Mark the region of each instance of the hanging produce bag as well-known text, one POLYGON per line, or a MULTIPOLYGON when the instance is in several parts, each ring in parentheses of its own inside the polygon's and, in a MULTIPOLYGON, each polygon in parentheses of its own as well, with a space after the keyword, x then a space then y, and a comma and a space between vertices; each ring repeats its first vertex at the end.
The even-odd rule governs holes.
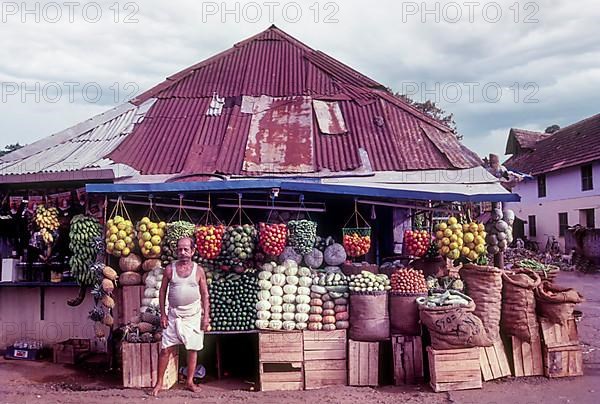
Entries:
POLYGON ((208 209, 201 219, 196 229, 196 240, 198 253, 201 258, 212 260, 216 259, 221 254, 223 236, 226 228, 212 210, 210 194, 208 200, 208 209))
POLYGON ((583 301, 583 296, 574 289, 556 286, 548 282, 544 282, 535 289, 535 294, 537 310, 540 316, 546 318, 554 323, 561 323, 573 317, 573 310, 575 305, 583 301))
POLYGON ((155 259, 161 256, 163 243, 166 232, 166 223, 162 221, 154 209, 152 200, 150 197, 150 206, 147 213, 136 225, 138 245, 144 258, 151 259, 155 259))
POLYGON ((536 306, 534 293, 534 289, 540 285, 541 281, 540 277, 533 271, 527 270, 519 270, 514 272, 506 272, 502 274, 503 282, 503 286, 502 315, 501 319, 502 329, 508 334, 528 342, 539 337, 539 326, 536 315, 536 306))
POLYGON ((116 257, 127 257, 135 247, 134 238, 135 238, 134 227, 128 212, 120 196, 119 196, 106 225, 106 251, 107 253, 116 257))
POLYGON ((278 224, 270 223, 267 219, 267 223, 259 223, 259 245, 264 253, 270 256, 277 257, 282 254, 287 242, 287 225, 282 223, 278 224))
MULTIPOLYGON (((428 328, 431 338, 431 344, 434 349, 452 349, 476 347, 490 346, 494 343, 487 337, 485 329, 482 322, 473 312, 475 309, 475 303, 471 300, 466 300, 464 304, 452 304, 446 305, 440 301, 441 306, 427 298, 420 298, 417 300, 419 311, 419 317, 423 325, 428 328)), ((457 292, 448 291, 447 294, 450 295, 457 292)))
POLYGON ((170 218, 166 226, 166 232, 163 244, 163 253, 161 257, 162 262, 165 267, 173 261, 177 259, 177 244, 180 239, 187 237, 194 240, 195 236, 195 226, 191 218, 183 206, 183 195, 179 195, 179 207, 170 218))
POLYGON ((497 268, 489 266, 479 266, 471 264, 465 264, 460 271, 460 277, 464 281, 466 294, 472 298, 475 304, 474 314, 481 319, 489 338, 494 342, 500 340, 500 324, 502 305, 502 271, 497 268))
POLYGON ((371 229, 368 223, 360 213, 357 207, 357 202, 355 201, 354 213, 353 213, 344 226, 342 230, 343 236, 343 245, 349 257, 358 257, 366 255, 369 251, 371 246, 371 229), (348 224, 353 221, 354 220, 355 227, 348 227, 348 224))
POLYGON ((388 296, 387 292, 370 292, 368 293, 352 293, 350 296, 350 312, 349 319, 350 323, 349 336, 351 340, 373 342, 385 340, 390 337, 390 322, 388 310, 388 296))
POLYGON ((288 223, 289 235, 288 243, 298 254, 303 255, 311 253, 316 242, 317 236, 317 223, 309 220, 304 219, 302 220, 293 220, 288 223))
POLYGON ((238 196, 238 207, 224 232, 221 256, 227 260, 223 263, 230 266, 240 264, 253 258, 257 243, 258 234, 256 228, 249 217, 242 208, 242 197, 240 193, 238 196), (250 223, 242 224, 245 219, 250 223))

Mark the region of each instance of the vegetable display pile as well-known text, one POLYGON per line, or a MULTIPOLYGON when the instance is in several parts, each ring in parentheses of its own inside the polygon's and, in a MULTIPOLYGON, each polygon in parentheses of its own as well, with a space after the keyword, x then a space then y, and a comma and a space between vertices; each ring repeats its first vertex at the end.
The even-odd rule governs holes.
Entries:
POLYGON ((166 223, 161 221, 157 223, 152 221, 147 217, 143 217, 136 225, 138 245, 142 254, 146 258, 156 258, 160 257, 162 250, 162 245, 164 237, 165 237, 166 223))
POLYGON ((96 262, 96 258, 99 251, 98 245, 101 244, 102 233, 102 229, 97 219, 88 216, 80 215, 75 215, 71 221, 69 236, 70 239, 69 248, 72 254, 69 263, 72 275, 80 285, 93 285, 96 281, 96 275, 91 267, 96 262))
POLYGON ((422 271, 416 270, 412 268, 401 268, 392 273, 390 281, 391 287, 391 291, 399 293, 414 294, 423 293, 427 293, 428 289, 426 281, 422 271))
POLYGON ((296 252, 302 255, 309 254, 315 245, 317 237, 317 223, 309 220, 293 220, 288 223, 289 235, 289 239, 288 244, 294 248, 296 252))
POLYGON ((337 329, 345 329, 349 328, 348 316, 348 282, 346 277, 343 273, 337 272, 332 273, 313 273, 313 283, 311 287, 310 299, 310 310, 308 324, 308 329, 312 331, 331 331, 337 329))
POLYGON ((115 323, 111 313, 115 306, 115 301, 112 296, 118 276, 116 271, 100 262, 96 262, 91 268, 94 274, 95 279, 93 288, 91 293, 95 301, 95 307, 90 313, 89 318, 95 322, 94 329, 97 337, 102 339, 105 335, 105 326, 111 326, 115 323))
POLYGON ((232 226, 227 227, 223 236, 222 255, 225 259, 224 263, 227 265, 231 265, 251 259, 253 255, 256 244, 257 233, 255 227, 248 224, 232 226))
POLYGON ((159 311, 159 292, 163 279, 164 269, 161 267, 156 267, 147 274, 145 281, 145 285, 144 296, 142 299, 142 305, 139 312, 144 313, 149 310, 154 311, 159 311))
POLYGON ((550 273, 554 273, 560 271, 560 267, 552 265, 546 265, 536 260, 532 259, 525 259, 518 262, 518 267, 532 270, 536 272, 543 280, 547 278, 550 273))
POLYGON ((406 253, 411 256, 418 257, 422 257, 427 252, 429 247, 431 243, 431 237, 426 230, 406 230, 404 233, 404 244, 406 249, 406 253))
POLYGON ((346 251, 348 256, 353 257, 359 257, 367 254, 370 249, 371 244, 371 240, 370 235, 361 235, 359 231, 355 232, 350 231, 343 235, 343 245, 346 251))
POLYGON ((221 254, 223 235, 226 228, 222 225, 202 225, 197 227, 196 232, 196 237, 197 249, 199 256, 205 259, 215 259, 221 254))
POLYGON ((441 255, 449 258, 455 260, 462 256, 471 261, 476 261, 482 255, 486 254, 485 239, 486 235, 483 224, 479 224, 475 222, 460 224, 456 217, 450 217, 447 222, 439 223, 436 227, 436 235, 437 245, 441 255))
POLYGON ((440 292, 442 293, 447 290, 454 290, 462 292, 464 291, 464 282, 459 278, 447 276, 442 277, 438 278, 431 276, 429 276, 426 281, 427 283, 427 288, 431 291, 438 293, 440 292))
POLYGON ((488 245, 488 252, 491 254, 496 254, 505 251, 510 243, 513 241, 512 228, 504 219, 502 210, 497 208, 492 210, 491 220, 487 222, 485 227, 487 232, 486 240, 488 245))
POLYGON ((271 256, 279 256, 283 251, 286 245, 287 239, 287 226, 284 224, 273 224, 259 223, 259 245, 264 253, 271 256))
POLYGON ((417 298, 417 303, 423 305, 430 307, 448 306, 457 305, 469 305, 472 301, 472 299, 466 295, 458 291, 454 290, 448 290, 442 293, 434 293, 427 297, 421 297, 417 298))
POLYGON ((256 317, 257 292, 259 289, 255 271, 248 271, 241 274, 232 273, 226 274, 217 272, 213 274, 209 286, 211 325, 212 329, 219 331, 242 331, 254 329, 255 325, 256 317))
POLYGON ((391 290, 391 284, 389 278, 384 274, 374 274, 368 271, 363 271, 359 274, 350 275, 349 290, 354 293, 364 293, 388 291, 391 290))
POLYGON ((129 220, 118 215, 108 221, 106 225, 106 252, 116 257, 128 256, 135 247, 134 238, 135 237, 133 223, 129 220))
POLYGON ((260 289, 258 293, 258 301, 256 305, 257 314, 256 327, 260 329, 285 330, 290 331, 295 329, 302 330, 307 329, 308 325, 310 308, 310 288, 312 284, 311 272, 309 268, 303 267, 298 267, 297 263, 291 260, 287 260, 280 266, 273 262, 264 264, 258 275, 258 285, 260 289))
POLYGON ((162 330, 160 326, 160 317, 157 309, 150 308, 140 312, 140 314, 129 320, 129 323, 121 328, 123 332, 123 340, 132 343, 141 343, 158 342, 162 340, 162 330))

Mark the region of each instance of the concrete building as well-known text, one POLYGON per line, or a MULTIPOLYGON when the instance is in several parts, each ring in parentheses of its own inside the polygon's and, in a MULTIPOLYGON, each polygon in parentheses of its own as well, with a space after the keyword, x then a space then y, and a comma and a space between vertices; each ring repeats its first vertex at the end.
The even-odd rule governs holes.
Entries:
POLYGON ((566 228, 579 224, 594 229, 599 221, 600 207, 600 113, 550 134, 513 129, 509 133, 505 154, 512 155, 504 164, 507 169, 527 174, 527 178, 514 184, 511 191, 521 196, 521 201, 507 204, 514 210, 518 218, 524 221, 524 235, 538 243, 541 249, 545 248, 548 239, 555 237, 564 251, 566 228))

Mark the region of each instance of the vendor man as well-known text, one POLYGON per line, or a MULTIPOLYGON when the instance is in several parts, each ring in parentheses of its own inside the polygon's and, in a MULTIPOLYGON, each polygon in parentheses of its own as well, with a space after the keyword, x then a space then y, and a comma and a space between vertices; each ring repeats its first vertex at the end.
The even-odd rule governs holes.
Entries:
POLYGON ((166 267, 159 294, 159 299, 161 318, 161 324, 163 331, 159 361, 157 382, 151 395, 157 396, 163 387, 163 380, 169 359, 178 349, 178 345, 183 344, 187 351, 187 359, 188 371, 186 387, 193 392, 200 390, 194 385, 193 380, 197 362, 197 352, 203 349, 204 331, 208 331, 210 322, 209 305, 209 298, 206 277, 203 269, 191 260, 195 251, 193 239, 185 237, 179 240, 177 244, 177 254, 178 260, 166 267), (168 313, 164 307, 168 293, 168 313))

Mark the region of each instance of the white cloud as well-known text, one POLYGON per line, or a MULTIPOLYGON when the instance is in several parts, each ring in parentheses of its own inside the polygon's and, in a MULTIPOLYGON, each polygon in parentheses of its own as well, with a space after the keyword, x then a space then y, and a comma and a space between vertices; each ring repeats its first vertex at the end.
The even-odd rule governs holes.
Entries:
MULTIPOLYGON (((223 2, 180 0, 176 4, 155 0, 135 3, 140 9, 124 8, 128 2, 99 1, 104 14, 98 23, 85 22, 79 7, 72 24, 65 17, 58 23, 21 21, 21 16, 0 14, 0 81, 27 85, 70 82, 99 83, 106 96, 96 103, 86 102, 80 94, 73 102, 63 99, 58 104, 23 102, 18 95, 8 97, 0 108, 0 132, 5 143, 31 142, 83 120, 116 104, 110 89, 116 82, 123 98, 126 83, 135 83, 141 92, 160 82, 166 77, 263 30, 273 23, 310 46, 328 53, 376 80, 397 90, 406 82, 425 83, 428 88, 451 83, 477 82, 480 88, 488 83, 499 83, 504 90, 502 99, 496 103, 485 101, 480 89, 472 102, 466 91, 457 103, 440 98, 442 108, 454 113, 466 145, 483 155, 493 152, 502 154, 509 127, 544 128, 554 122, 563 126, 598 112, 600 75, 597 65, 600 55, 597 0, 584 0, 574 3, 567 0, 547 0, 536 2, 495 1, 501 5, 502 17, 497 23, 487 22, 482 10, 487 1, 482 1, 473 15, 474 23, 469 22, 465 2, 425 1, 429 11, 437 5, 441 11, 451 3, 462 5, 463 18, 455 24, 442 18, 454 16, 450 11, 437 22, 431 13, 422 21, 422 2, 384 0, 372 3, 356 0, 345 0, 332 3, 296 1, 303 13, 298 23, 283 15, 283 4, 293 1, 282 0, 271 21, 264 3, 260 1, 262 16, 257 22, 236 21, 233 14, 206 15, 203 11, 212 5, 220 7, 223 2), (527 82, 536 83, 538 103, 523 103, 526 92, 522 87, 527 82), (515 82, 521 86, 517 103, 510 88, 515 82), (415 5, 420 9, 414 16, 402 12, 415 5), (139 22, 123 23, 128 14, 139 22), (337 23, 323 22, 332 13, 337 23), (118 5, 118 23, 115 19, 114 4, 118 5), (524 23, 527 16, 540 22, 524 23), (517 19, 515 3, 520 11, 517 19)), ((240 11, 251 2, 243 1, 238 6, 240 11)), ((233 10, 235 2, 226 1, 228 9, 233 10)), ((26 2, 30 8, 37 2, 26 2)))

